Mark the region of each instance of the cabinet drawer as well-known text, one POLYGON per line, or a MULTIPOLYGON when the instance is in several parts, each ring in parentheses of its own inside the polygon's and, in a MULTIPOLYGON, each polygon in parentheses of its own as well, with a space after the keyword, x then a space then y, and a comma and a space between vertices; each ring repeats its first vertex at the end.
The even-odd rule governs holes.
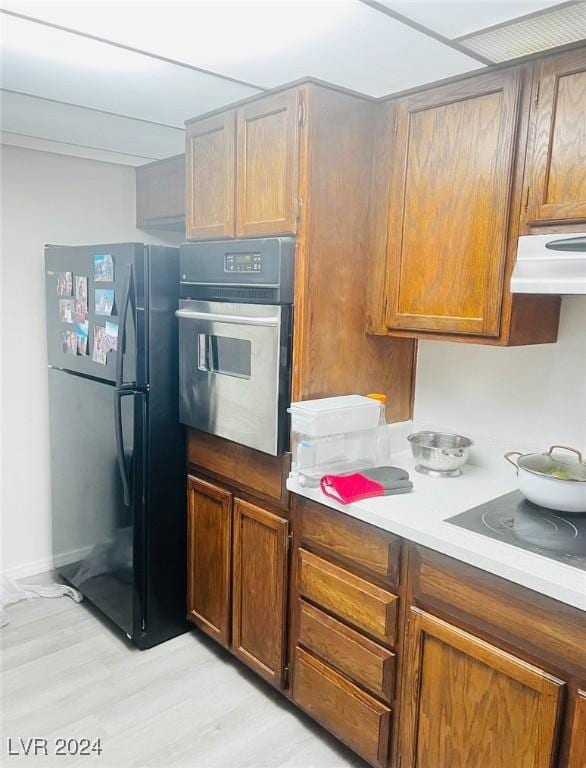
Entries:
POLYGON ((311 655, 297 647, 295 654, 295 661, 293 687, 293 698, 296 703, 352 749, 374 766, 385 766, 388 752, 390 713, 389 709, 362 691, 358 687, 311 655))
POLYGON ((584 612, 501 578, 422 547, 412 545, 410 559, 412 600, 425 608, 443 612, 468 621, 497 637, 540 658, 560 665, 564 669, 573 669, 581 679, 586 668, 586 627, 584 612))
POLYGON ((314 607, 300 600, 299 605, 299 642, 322 659, 390 704, 392 698, 395 666, 395 657, 393 653, 314 607))
POLYGON ((341 513, 332 511, 316 503, 304 500, 301 504, 302 514, 302 540, 331 552, 336 556, 348 560, 380 577, 393 585, 397 585, 399 578, 400 538, 391 534, 374 528, 367 524, 349 517, 341 513))
POLYGON ((305 550, 299 549, 299 593, 357 627, 391 645, 395 642, 398 598, 385 590, 305 550))

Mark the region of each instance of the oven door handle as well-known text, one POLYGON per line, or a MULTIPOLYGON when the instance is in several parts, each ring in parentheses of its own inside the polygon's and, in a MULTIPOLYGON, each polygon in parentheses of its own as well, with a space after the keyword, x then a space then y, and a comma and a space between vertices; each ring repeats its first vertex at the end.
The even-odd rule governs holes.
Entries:
POLYGON ((255 317, 247 316, 227 315, 189 310, 185 309, 180 309, 175 312, 177 318, 191 320, 201 320, 231 324, 267 327, 276 327, 280 325, 280 319, 278 316, 274 317, 255 317))

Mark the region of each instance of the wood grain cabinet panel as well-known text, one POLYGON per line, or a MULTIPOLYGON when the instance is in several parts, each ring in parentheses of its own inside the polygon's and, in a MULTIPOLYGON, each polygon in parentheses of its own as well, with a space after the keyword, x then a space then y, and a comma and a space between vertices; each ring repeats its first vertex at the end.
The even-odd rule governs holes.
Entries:
POLYGON ((268 511, 237 498, 234 503, 233 603, 233 652, 263 677, 278 687, 284 686, 287 575, 288 521, 268 511))
POLYGON ((522 75, 519 69, 493 73, 400 99, 396 105, 393 167, 391 187, 387 266, 388 291, 387 324, 389 328, 489 336, 498 336, 500 331, 502 292, 508 244, 509 214, 522 75))
POLYGON ((344 677, 302 649, 297 648, 295 655, 293 690, 294 701, 347 745, 374 766, 384 768, 387 762, 390 718, 390 709, 365 693, 344 677))
POLYGON ((332 553, 333 555, 349 561, 385 580, 395 586, 398 582, 400 559, 400 539, 396 536, 344 515, 329 510, 322 505, 304 499, 301 503, 302 515, 302 537, 303 541, 332 553))
POLYGON ((253 102, 239 109, 237 113, 237 236, 269 235, 295 233, 299 172, 299 102, 301 91, 291 90, 253 102))
POLYGON ((358 628, 391 645, 395 643, 398 598, 389 592, 305 550, 299 549, 298 590, 301 595, 358 628))
POLYGON ((577 693, 571 730, 570 751, 567 766, 567 768, 586 768, 586 691, 580 690, 577 693))
POLYGON ((586 47, 559 55, 547 57, 535 65, 535 91, 533 153, 530 163, 527 220, 531 223, 559 221, 586 221, 586 47))
POLYGON ((511 586, 508 581, 425 548, 412 544, 410 558, 412 573, 411 582, 412 600, 423 607, 448 613, 464 619, 502 639, 565 668, 572 668, 583 676, 586 669, 586 624, 584 612, 517 585, 511 586))
POLYGON ((554 765, 557 743, 557 721, 563 683, 545 672, 454 626, 417 609, 411 608, 403 705, 402 764, 403 768, 529 768, 549 768, 554 765))
POLYGON ((148 229, 163 229, 185 231, 185 155, 182 154, 136 168, 136 196, 137 228, 148 229))
POLYGON ((235 190, 235 113, 230 111, 223 114, 186 124, 186 237, 190 240, 230 238, 234 236, 235 190))
POLYGON ((395 657, 393 653, 304 601, 299 602, 299 643, 304 646, 329 664, 383 700, 390 703, 393 695, 395 657))
POLYGON ((285 484, 289 472, 291 455, 273 456, 205 432, 191 429, 188 432, 188 463, 220 477, 229 484, 267 498, 277 503, 284 508, 288 507, 289 496, 285 484))
POLYGON ((232 513, 232 496, 227 490, 190 476, 188 480, 188 619, 227 648, 230 641, 230 580, 232 513))

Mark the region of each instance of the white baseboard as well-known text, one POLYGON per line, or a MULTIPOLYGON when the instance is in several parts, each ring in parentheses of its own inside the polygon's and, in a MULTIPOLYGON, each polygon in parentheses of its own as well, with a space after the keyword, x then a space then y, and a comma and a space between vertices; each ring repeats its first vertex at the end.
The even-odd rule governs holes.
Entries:
POLYGON ((44 573, 53 570, 53 557, 48 557, 42 559, 25 563, 5 569, 1 573, 2 576, 6 576, 12 579, 17 580, 44 573))
POLYGON ((63 565, 80 560, 89 554, 93 548, 92 546, 87 546, 61 554, 54 559, 52 556, 14 566, 3 570, 0 575, 8 577, 17 580, 45 573, 54 570, 55 566, 63 565))

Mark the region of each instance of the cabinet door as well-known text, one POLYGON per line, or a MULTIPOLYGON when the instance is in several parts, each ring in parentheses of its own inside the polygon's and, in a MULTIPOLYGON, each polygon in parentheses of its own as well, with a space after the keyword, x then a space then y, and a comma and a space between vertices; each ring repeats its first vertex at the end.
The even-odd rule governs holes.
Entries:
POLYGON ((560 55, 546 58, 536 65, 535 110, 533 145, 528 202, 527 219, 532 222, 569 221, 586 221, 586 47, 560 55))
POLYGON ((136 168, 136 192, 137 228, 152 228, 184 230, 185 220, 185 155, 178 155, 161 161, 136 168))
POLYGON ((567 764, 568 768, 586 768, 586 692, 579 690, 577 693, 574 713, 571 730, 571 735, 569 759, 567 764))
POLYGON ((186 237, 191 240, 234 237, 235 156, 235 113, 231 111, 226 113, 190 124, 186 128, 186 218, 186 237))
POLYGON ((283 687, 284 681, 288 526, 287 520, 242 500, 236 499, 234 505, 233 611, 233 652, 262 676, 277 687, 283 687))
POLYGON ((517 70, 498 72, 402 99, 397 103, 391 183, 387 267, 387 324, 390 328, 498 336, 505 264, 508 246, 509 213, 522 72, 517 70))
POLYGON ((299 122, 301 91, 291 91, 256 101, 237 111, 237 236, 268 235, 294 233, 296 229, 299 164, 299 122))
POLYGON ((468 768, 472 766, 498 768, 551 768, 555 756, 557 719, 563 683, 541 670, 458 628, 412 607, 409 622, 403 709, 405 721, 401 753, 403 768, 468 768))
POLYGON ((226 490, 201 480, 189 476, 188 483, 188 619, 227 648, 230 641, 230 574, 231 550, 232 495, 226 490))

